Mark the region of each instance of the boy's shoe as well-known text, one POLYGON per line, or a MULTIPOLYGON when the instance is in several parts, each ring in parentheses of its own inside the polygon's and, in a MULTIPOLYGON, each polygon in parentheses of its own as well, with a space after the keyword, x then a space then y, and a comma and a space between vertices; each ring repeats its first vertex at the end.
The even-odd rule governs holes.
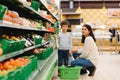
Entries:
POLYGON ((58 70, 58 76, 60 76, 60 70, 58 70))

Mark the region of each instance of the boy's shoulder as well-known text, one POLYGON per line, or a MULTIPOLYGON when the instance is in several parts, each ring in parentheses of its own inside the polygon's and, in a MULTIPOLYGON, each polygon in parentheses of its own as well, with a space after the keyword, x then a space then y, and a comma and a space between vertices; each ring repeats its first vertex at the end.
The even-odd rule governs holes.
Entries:
POLYGON ((58 35, 68 35, 72 36, 72 33, 71 32, 67 32, 65 33, 59 32, 58 35))
POLYGON ((59 34, 73 34, 70 32, 65 32, 67 33, 59 32, 59 34))
POLYGON ((67 34, 72 35, 72 33, 71 32, 67 32, 67 34))
POLYGON ((71 36, 73 34, 70 32, 66 32, 66 34, 71 36))

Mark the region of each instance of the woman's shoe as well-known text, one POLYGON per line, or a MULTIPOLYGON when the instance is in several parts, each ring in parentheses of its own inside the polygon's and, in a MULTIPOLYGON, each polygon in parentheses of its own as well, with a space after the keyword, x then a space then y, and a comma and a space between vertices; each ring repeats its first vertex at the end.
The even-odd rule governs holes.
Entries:
POLYGON ((94 66, 90 66, 92 67, 88 67, 87 70, 90 72, 88 76, 94 76, 96 69, 96 67, 94 66))
POLYGON ((87 73, 86 69, 81 69, 80 74, 86 74, 87 73))

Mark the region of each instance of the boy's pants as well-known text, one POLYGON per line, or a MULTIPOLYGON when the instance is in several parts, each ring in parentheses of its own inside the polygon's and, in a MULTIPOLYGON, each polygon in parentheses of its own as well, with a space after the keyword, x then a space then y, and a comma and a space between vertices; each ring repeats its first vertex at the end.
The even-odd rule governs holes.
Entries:
POLYGON ((58 66, 62 66, 63 65, 67 66, 68 65, 69 55, 69 50, 58 50, 58 66))

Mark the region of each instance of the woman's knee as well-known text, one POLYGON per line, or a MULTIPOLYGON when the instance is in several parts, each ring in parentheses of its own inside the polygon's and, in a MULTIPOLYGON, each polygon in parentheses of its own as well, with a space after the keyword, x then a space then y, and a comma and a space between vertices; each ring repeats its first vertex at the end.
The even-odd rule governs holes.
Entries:
POLYGON ((72 61, 71 64, 71 66, 75 66, 76 65, 76 61, 72 61))

